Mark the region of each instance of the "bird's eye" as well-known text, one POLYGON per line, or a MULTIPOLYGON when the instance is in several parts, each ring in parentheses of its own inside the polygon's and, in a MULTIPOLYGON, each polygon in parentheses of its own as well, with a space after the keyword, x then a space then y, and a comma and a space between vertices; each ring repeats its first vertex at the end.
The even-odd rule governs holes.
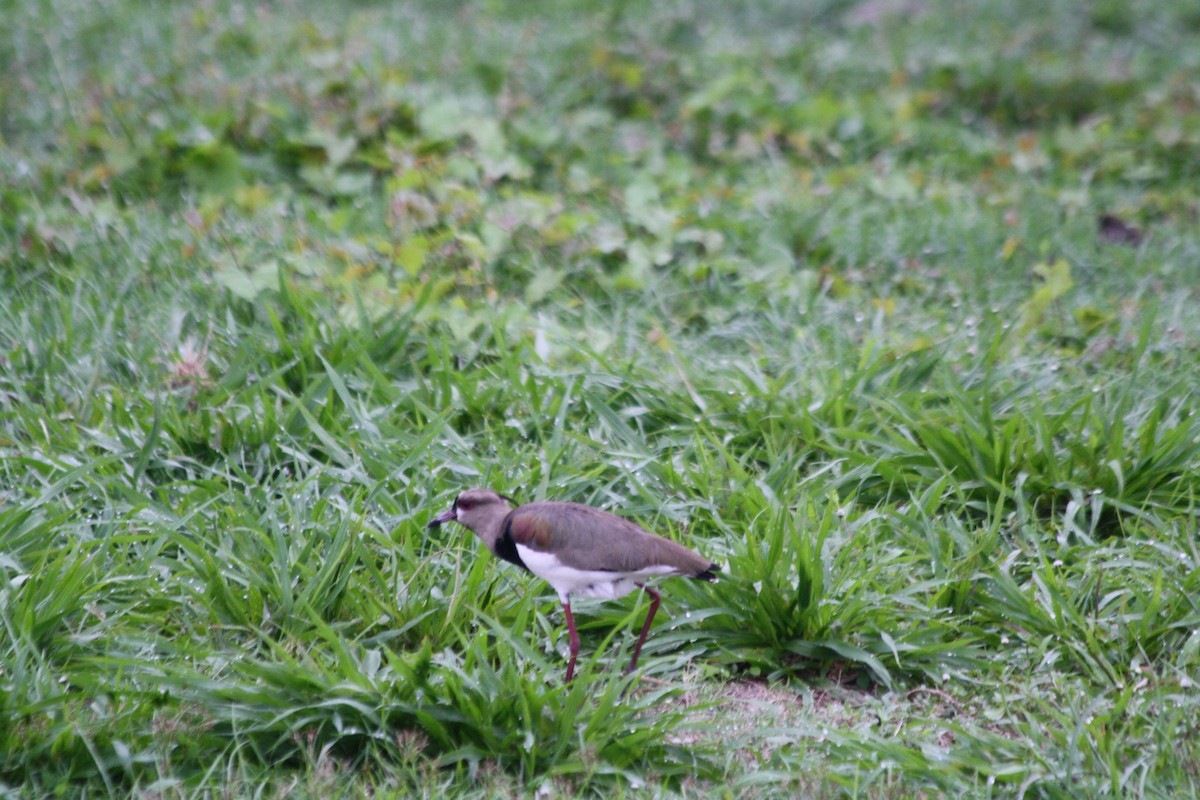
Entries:
POLYGON ((474 502, 468 498, 460 497, 456 499, 454 506, 458 509, 462 509, 466 510, 471 508, 474 502))

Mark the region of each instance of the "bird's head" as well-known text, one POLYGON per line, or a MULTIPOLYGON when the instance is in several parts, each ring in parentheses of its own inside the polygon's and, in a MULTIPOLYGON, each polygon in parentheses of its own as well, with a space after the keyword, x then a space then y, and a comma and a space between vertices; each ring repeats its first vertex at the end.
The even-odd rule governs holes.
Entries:
POLYGON ((514 500, 489 489, 475 488, 461 492, 456 498, 451 508, 437 516, 428 523, 428 528, 435 528, 446 522, 456 521, 471 530, 480 533, 498 524, 515 504, 514 500))

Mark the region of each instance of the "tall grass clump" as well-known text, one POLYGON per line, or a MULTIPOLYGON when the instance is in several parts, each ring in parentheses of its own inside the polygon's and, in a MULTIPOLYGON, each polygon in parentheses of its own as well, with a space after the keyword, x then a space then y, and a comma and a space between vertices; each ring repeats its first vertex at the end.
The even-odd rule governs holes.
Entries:
POLYGON ((861 399, 862 411, 854 429, 841 428, 819 444, 831 456, 863 469, 867 478, 857 487, 865 500, 890 501, 927 489, 947 475, 954 480, 958 504, 986 516, 996 508, 1027 506, 1044 517, 1087 512, 1076 527, 1092 540, 1124 531, 1146 516, 1159 521, 1192 512, 1197 487, 1192 477, 1200 463, 1200 433, 1190 399, 1166 391, 1147 396, 1135 382, 1126 380, 1080 396, 1046 388, 1038 382, 990 375, 975 381, 941 368, 925 387, 861 399))
POLYGON ((775 680, 791 675, 857 676, 862 683, 891 686, 904 675, 931 674, 940 678, 945 670, 968 666, 974 661, 972 635, 957 628, 950 616, 928 602, 946 588, 948 579, 927 573, 923 560, 889 544, 878 534, 896 523, 877 513, 849 513, 832 494, 819 505, 811 494, 800 490, 786 500, 748 486, 732 506, 701 525, 726 529, 729 547, 720 580, 701 598, 689 591, 699 621, 698 630, 676 635, 707 644, 718 662, 775 680))

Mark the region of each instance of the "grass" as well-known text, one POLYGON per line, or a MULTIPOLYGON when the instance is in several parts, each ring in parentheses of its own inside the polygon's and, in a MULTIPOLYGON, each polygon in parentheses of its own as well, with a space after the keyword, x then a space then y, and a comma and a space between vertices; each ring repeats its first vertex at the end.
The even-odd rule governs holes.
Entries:
POLYGON ((1200 590, 1197 264, 1198 16, 1155 3, 633 3, 243 5, 239 4, 0 3, 0 474, 0 795, 18 797, 682 796, 687 797, 1194 797, 1200 794, 1200 590), (526 500, 557 498, 605 506, 698 549, 724 566, 717 585, 672 580, 637 674, 621 677, 647 601, 580 604, 580 677, 563 686, 567 632, 551 590, 490 557, 461 529, 423 527, 461 489, 480 484, 526 500))

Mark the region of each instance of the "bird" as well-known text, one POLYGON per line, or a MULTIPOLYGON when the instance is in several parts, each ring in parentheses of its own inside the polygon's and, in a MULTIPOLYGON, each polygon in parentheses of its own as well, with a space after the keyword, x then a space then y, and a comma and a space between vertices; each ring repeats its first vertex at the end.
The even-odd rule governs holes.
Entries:
POLYGON ((557 593, 563 606, 568 630, 569 654, 565 683, 573 680, 580 643, 571 608, 571 597, 615 599, 641 588, 652 600, 625 675, 634 671, 662 596, 645 581, 658 576, 680 575, 713 583, 720 566, 680 544, 648 532, 631 521, 595 507, 571 502, 545 501, 519 505, 513 499, 486 488, 472 488, 459 493, 449 509, 433 518, 426 527, 430 530, 453 520, 475 533, 495 556, 508 561, 549 583, 557 593))

